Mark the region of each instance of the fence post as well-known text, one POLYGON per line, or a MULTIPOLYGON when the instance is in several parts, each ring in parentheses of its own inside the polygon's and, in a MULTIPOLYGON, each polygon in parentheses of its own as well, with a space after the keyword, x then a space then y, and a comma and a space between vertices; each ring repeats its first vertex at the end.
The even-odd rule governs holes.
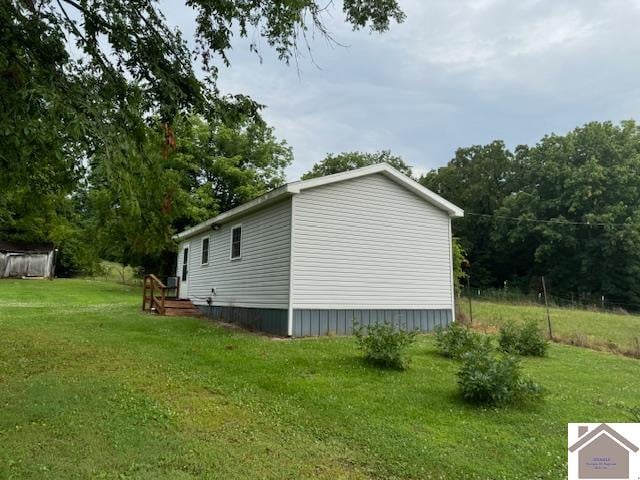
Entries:
POLYGON ((541 277, 542 281, 542 282, 544 297, 547 315, 548 326, 549 336, 550 339, 553 339, 551 322, 549 309, 546 286, 544 276, 541 277))
POLYGON ((467 274, 467 279, 466 277, 467 283, 467 293, 469 305, 470 319, 470 324, 474 323, 473 322, 472 300, 472 296, 470 288, 470 275, 467 274))
POLYGON ((474 323, 473 322, 473 318, 472 301, 472 294, 470 288, 470 276, 467 276, 468 297, 469 304, 470 320, 470 324, 474 323))

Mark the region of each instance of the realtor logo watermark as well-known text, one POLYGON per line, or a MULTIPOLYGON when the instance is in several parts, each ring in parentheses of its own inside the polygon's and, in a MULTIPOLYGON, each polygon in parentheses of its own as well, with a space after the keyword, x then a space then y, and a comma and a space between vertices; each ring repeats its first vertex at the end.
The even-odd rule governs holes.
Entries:
POLYGON ((616 423, 606 424, 570 423, 568 427, 568 480, 577 480, 606 479, 640 480, 640 423, 616 423))

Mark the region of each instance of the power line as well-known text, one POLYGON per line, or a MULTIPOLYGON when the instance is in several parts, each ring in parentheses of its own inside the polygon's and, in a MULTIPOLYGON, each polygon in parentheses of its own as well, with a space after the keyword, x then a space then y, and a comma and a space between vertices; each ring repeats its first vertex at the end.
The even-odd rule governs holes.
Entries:
POLYGON ((487 218, 496 218, 520 222, 541 223, 548 224, 571 225, 600 226, 604 227, 608 226, 617 227, 626 227, 631 225, 628 223, 617 223, 595 222, 581 222, 565 220, 543 219, 536 219, 519 217, 515 217, 493 214, 484 214, 465 211, 465 215, 487 218))

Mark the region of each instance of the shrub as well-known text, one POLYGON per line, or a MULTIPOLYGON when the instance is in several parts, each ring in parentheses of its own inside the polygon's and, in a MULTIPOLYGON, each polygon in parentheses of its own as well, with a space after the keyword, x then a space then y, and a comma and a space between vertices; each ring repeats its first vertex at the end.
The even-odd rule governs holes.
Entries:
POLYGON ((480 349, 467 352, 464 356, 462 366, 458 373, 458 382, 463 398, 467 401, 478 404, 499 406, 511 403, 515 403, 542 399, 544 392, 542 387, 528 379, 523 379, 521 375, 520 361, 515 357, 509 355, 497 354, 487 349, 480 349))
POLYGON ((498 342, 499 347, 503 352, 511 354, 518 354, 519 346, 519 329, 513 321, 508 321, 500 327, 498 342))
POLYGON ((396 329, 388 322, 368 326, 366 329, 361 325, 355 325, 354 332, 358 346, 363 352, 366 361, 378 366, 389 368, 403 369, 407 367, 409 363, 409 359, 407 355, 407 349, 415 340, 416 332, 400 329, 396 329))
POLYGON ((529 320, 524 323, 520 331, 520 354, 528 356, 537 356, 541 357, 546 355, 548 347, 548 342, 542 333, 536 321, 534 320, 529 320))
POLYGON ((449 358, 460 359, 468 351, 479 349, 491 349, 491 341, 490 337, 484 336, 474 332, 467 328, 455 322, 445 329, 437 328, 435 332, 436 336, 436 343, 439 350, 442 355, 449 358))
POLYGON ((501 326, 498 341, 500 349, 504 352, 512 354, 528 356, 545 356, 548 348, 548 342, 543 336, 535 320, 528 320, 519 326, 512 322, 509 322, 501 326))

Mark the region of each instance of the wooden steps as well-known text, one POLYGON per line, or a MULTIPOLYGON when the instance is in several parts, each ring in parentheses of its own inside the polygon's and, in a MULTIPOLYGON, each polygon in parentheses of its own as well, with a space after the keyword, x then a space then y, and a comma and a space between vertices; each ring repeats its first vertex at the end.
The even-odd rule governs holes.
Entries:
POLYGON ((165 302, 165 316, 200 316, 201 314, 200 310, 188 299, 166 299, 165 302))
POLYGON ((175 279, 175 282, 171 282, 172 286, 168 287, 153 274, 149 274, 144 276, 143 285, 143 292, 142 311, 148 310, 159 315, 174 316, 200 316, 202 312, 188 299, 179 299, 179 278, 173 277, 169 279, 175 279))

